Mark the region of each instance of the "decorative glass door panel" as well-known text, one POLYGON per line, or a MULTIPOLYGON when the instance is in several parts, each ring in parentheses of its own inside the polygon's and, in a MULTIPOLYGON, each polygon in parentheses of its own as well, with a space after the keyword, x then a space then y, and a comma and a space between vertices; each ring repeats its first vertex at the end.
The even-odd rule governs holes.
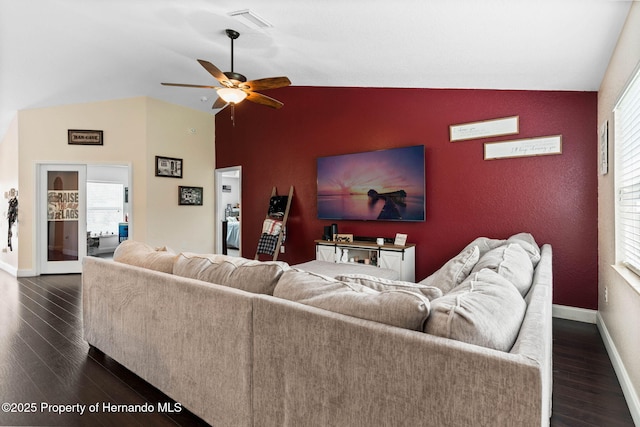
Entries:
POLYGON ((67 261, 79 259, 78 224, 79 210, 78 171, 47 171, 47 261, 67 261))
POLYGON ((40 240, 41 254, 41 272, 46 274, 57 273, 73 273, 81 271, 81 260, 86 254, 86 204, 85 196, 86 192, 86 169, 84 165, 43 165, 40 172, 41 180, 40 210, 41 214, 40 240))

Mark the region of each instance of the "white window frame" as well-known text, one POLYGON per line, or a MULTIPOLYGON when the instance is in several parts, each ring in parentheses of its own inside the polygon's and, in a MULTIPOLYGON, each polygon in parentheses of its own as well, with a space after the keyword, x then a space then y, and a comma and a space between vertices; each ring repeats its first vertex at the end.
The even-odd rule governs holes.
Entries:
POLYGON ((616 166, 615 186, 616 196, 616 262, 640 277, 640 68, 637 68, 615 106, 614 110, 616 166))

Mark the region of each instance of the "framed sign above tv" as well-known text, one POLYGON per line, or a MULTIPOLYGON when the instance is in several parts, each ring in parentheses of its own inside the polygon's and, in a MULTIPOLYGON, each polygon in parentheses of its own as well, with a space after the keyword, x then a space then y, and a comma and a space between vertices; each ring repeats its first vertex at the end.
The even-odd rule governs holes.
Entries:
POLYGON ((378 220, 401 221, 424 221, 426 196, 425 187, 425 151, 423 145, 357 153, 317 158, 317 194, 318 218, 330 220, 378 220))

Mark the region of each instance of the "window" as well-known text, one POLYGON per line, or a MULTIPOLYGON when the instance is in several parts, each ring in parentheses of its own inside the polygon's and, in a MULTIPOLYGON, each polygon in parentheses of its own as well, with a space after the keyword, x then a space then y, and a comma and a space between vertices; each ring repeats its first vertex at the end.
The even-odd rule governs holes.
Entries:
POLYGON ((119 223, 123 221, 123 207, 124 201, 123 184, 113 183, 109 183, 87 182, 87 231, 93 235, 106 234, 118 234, 118 229, 119 223))
POLYGON ((640 72, 637 72, 620 99, 614 110, 615 124, 615 140, 617 156, 616 173, 616 187, 618 196, 617 211, 617 259, 640 276, 640 72))

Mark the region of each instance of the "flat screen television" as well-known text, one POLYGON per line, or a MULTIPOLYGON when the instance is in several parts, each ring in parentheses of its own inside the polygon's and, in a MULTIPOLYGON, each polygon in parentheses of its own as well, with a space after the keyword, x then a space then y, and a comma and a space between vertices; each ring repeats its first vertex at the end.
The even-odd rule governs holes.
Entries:
POLYGON ((318 218, 330 220, 377 220, 400 221, 425 221, 425 158, 424 145, 414 146, 317 158, 317 194, 318 218))

